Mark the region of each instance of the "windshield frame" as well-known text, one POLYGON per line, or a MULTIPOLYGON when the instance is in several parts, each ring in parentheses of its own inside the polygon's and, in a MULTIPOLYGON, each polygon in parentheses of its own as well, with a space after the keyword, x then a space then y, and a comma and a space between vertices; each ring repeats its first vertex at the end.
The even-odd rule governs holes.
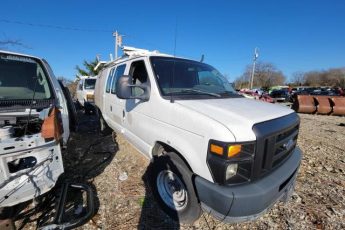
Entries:
MULTIPOLYGON (((238 94, 237 93, 234 88, 233 90, 234 90, 233 94, 224 94, 226 93, 221 94, 221 97, 214 96, 211 92, 203 94, 199 93, 182 93, 178 94, 164 93, 162 88, 161 87, 157 78, 157 75, 155 70, 153 59, 164 59, 177 60, 187 62, 195 63, 200 65, 201 64, 209 67, 215 70, 220 74, 220 73, 217 69, 210 65, 205 63, 203 63, 193 60, 182 58, 178 58, 170 56, 166 57, 167 56, 151 56, 150 55, 149 60, 154 77, 153 75, 153 77, 157 86, 160 96, 164 99, 169 100, 173 99, 174 100, 186 100, 207 99, 215 99, 236 98, 243 98, 243 96, 238 94)), ((229 84, 230 84, 224 76, 222 75, 229 84)))

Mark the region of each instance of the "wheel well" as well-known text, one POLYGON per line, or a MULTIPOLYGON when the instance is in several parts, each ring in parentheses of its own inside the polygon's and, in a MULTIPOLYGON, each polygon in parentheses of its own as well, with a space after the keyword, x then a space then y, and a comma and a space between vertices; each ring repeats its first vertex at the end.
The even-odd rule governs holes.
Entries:
POLYGON ((152 156, 154 157, 158 157, 162 155, 164 155, 165 152, 173 152, 181 158, 191 171, 192 172, 194 173, 192 169, 185 158, 183 157, 181 153, 169 145, 163 142, 156 142, 156 143, 152 150, 152 156))

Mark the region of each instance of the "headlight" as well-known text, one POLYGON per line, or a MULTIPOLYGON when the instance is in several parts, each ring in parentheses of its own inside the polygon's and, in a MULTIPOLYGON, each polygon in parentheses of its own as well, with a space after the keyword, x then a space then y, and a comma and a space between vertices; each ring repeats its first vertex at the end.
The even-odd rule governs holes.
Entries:
POLYGON ((209 144, 209 148, 207 158, 207 162, 214 180, 217 184, 236 184, 245 182, 250 181, 253 164, 254 160, 255 152, 255 142, 231 143, 222 142, 213 140, 210 140, 209 144))
POLYGON ((225 179, 228 180, 237 174, 238 164, 236 163, 234 164, 230 164, 227 166, 225 179))

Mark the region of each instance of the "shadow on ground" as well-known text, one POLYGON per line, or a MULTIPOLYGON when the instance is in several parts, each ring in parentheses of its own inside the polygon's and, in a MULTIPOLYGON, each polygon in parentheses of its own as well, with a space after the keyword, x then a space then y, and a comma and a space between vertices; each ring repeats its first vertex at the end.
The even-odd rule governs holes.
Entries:
POLYGON ((179 221, 174 220, 165 213, 161 208, 155 199, 153 195, 152 188, 150 184, 150 178, 153 165, 150 164, 142 177, 144 183, 145 189, 145 196, 142 202, 142 207, 139 222, 137 228, 141 230, 146 229, 167 229, 171 230, 180 229, 179 221))

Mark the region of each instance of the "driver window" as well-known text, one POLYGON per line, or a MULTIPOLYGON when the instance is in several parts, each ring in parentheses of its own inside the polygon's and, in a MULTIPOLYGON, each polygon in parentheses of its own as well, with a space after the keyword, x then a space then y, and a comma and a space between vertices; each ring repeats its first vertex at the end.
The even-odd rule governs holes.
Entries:
MULTIPOLYGON (((133 81, 133 84, 137 84, 138 85, 149 82, 148 78, 148 74, 146 69, 144 61, 136 61, 131 64, 130 72, 129 72, 132 77, 133 81)), ((132 92, 133 96, 138 96, 144 93, 145 92, 141 89, 137 87, 132 88, 132 92)))

